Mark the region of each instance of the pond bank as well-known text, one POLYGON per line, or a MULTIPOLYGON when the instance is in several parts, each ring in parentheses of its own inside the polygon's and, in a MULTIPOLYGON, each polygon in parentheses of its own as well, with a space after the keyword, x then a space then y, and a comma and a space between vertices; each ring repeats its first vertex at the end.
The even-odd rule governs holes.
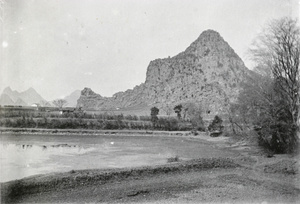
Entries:
POLYGON ((84 203, 198 203, 218 202, 241 203, 259 203, 263 202, 278 203, 297 203, 299 200, 300 190, 297 184, 299 181, 299 172, 285 171, 286 167, 281 167, 282 171, 275 173, 270 173, 271 163, 275 165, 289 163, 290 164, 294 163, 293 159, 282 159, 286 162, 279 162, 275 157, 271 162, 268 160, 260 160, 256 157, 237 157, 235 158, 219 158, 199 159, 163 165, 134 168, 72 171, 64 173, 56 173, 44 175, 40 175, 1 184, 1 203, 84 203))
POLYGON ((217 168, 235 168, 239 166, 232 159, 226 158, 206 158, 202 159, 198 159, 189 161, 167 164, 165 165, 149 166, 137 168, 112 169, 100 170, 74 170, 64 173, 56 173, 43 175, 39 175, 4 183, 1 184, 1 194, 4 199, 3 202, 13 202, 17 199, 25 195, 36 194, 67 189, 72 189, 85 186, 97 185, 101 185, 122 180, 135 178, 140 179, 146 177, 156 176, 161 174, 180 173, 191 171, 196 171, 217 168))

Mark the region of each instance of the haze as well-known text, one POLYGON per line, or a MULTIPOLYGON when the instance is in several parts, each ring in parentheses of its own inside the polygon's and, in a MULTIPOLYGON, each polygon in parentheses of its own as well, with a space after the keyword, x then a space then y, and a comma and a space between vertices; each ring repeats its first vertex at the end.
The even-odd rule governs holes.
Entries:
POLYGON ((251 62, 247 57, 247 51, 253 39, 265 24, 272 19, 286 16, 299 17, 299 0, 249 0, 245 1, 235 0, 129 0, 50 0, 7 0, 2 3, 1 24, 1 37, 2 47, 1 52, 0 91, 9 86, 14 90, 23 91, 31 87, 38 91, 45 99, 50 100, 63 97, 78 89, 89 87, 103 96, 110 96, 119 91, 124 91, 145 81, 147 67, 150 61, 159 58, 171 57, 185 50, 204 30, 211 29, 218 31, 243 60, 248 68, 252 68, 251 62))

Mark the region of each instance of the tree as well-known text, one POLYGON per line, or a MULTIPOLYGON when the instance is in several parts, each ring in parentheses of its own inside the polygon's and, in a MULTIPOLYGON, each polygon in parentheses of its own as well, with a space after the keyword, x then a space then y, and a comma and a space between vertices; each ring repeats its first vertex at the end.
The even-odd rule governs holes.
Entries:
POLYGON ((283 18, 278 20, 273 21, 261 35, 254 42, 251 51, 254 60, 261 69, 270 69, 273 75, 273 79, 277 81, 277 87, 281 92, 286 94, 290 112, 294 122, 296 122, 298 115, 299 96, 300 78, 299 72, 300 44, 300 29, 296 21, 289 18, 283 18))
POLYGON ((233 120, 233 125, 237 125, 239 129, 243 131, 247 128, 249 128, 250 124, 258 125, 261 120, 262 116, 266 117, 270 119, 274 118, 274 109, 273 111, 276 96, 276 92, 274 91, 274 87, 273 82, 271 78, 267 76, 263 76, 255 73, 253 73, 248 79, 241 84, 242 90, 239 95, 237 104, 231 104, 230 111, 231 112, 229 120, 233 120))
POLYGON ((159 112, 159 109, 155 107, 152 107, 151 110, 151 120, 153 124, 154 127, 156 125, 158 121, 158 117, 157 116, 159 112))
POLYGON ((177 115, 178 119, 181 119, 181 117, 182 105, 180 104, 176 106, 175 105, 174 110, 177 115))
POLYGON ((203 111, 200 105, 196 105, 196 104, 192 102, 188 102, 183 104, 184 115, 184 119, 188 119, 191 123, 194 129, 197 130, 204 130, 204 124, 202 116, 203 111))
POLYGON ((224 127, 222 124, 223 120, 217 115, 216 115, 213 120, 208 127, 208 130, 211 132, 217 131, 218 132, 222 132, 222 131, 224 127))
POLYGON ((58 100, 54 100, 53 103, 55 106, 61 109, 63 106, 67 105, 68 102, 66 100, 62 99, 56 99, 58 100))
POLYGON ((230 110, 228 115, 232 130, 236 135, 241 133, 244 135, 248 133, 253 134, 253 129, 256 131, 259 144, 274 152, 281 153, 290 151, 294 146, 290 136, 290 132, 293 128, 291 121, 287 115, 287 109, 286 100, 279 94, 276 88, 276 82, 270 77, 264 76, 254 73, 242 84, 242 89, 238 98, 237 103, 231 104, 230 110))
POLYGON ((260 73, 265 74, 271 73, 272 81, 272 89, 267 98, 269 102, 268 112, 274 117, 273 124, 268 125, 272 133, 272 139, 277 141, 279 143, 285 143, 287 148, 293 149, 298 143, 299 129, 299 112, 300 82, 299 69, 300 47, 300 29, 296 20, 286 17, 271 22, 266 28, 255 40, 250 51, 253 60, 256 62, 257 70, 261 70, 260 73), (282 131, 284 129, 287 131, 282 131))

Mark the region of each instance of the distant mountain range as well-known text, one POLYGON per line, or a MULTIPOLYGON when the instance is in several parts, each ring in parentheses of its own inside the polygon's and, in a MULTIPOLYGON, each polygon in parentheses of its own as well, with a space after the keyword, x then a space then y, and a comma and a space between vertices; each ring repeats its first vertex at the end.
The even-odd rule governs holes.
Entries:
POLYGON ((29 106, 35 103, 41 103, 46 100, 32 88, 29 88, 28 90, 21 92, 19 92, 15 90, 14 91, 9 87, 8 87, 4 89, 2 94, 0 96, 0 104, 3 105, 14 105, 29 106))
MULTIPOLYGON (((52 103, 45 100, 35 89, 31 88, 25 91, 21 92, 19 92, 15 90, 13 90, 9 87, 8 87, 6 88, 5 88, 0 96, 0 105, 9 105, 26 106, 30 106, 34 104, 39 104, 43 106, 52 106, 52 103)), ((69 95, 64 98, 67 102, 67 106, 70 107, 76 107, 77 103, 77 99, 78 100, 81 94, 81 90, 76 90, 69 95)))

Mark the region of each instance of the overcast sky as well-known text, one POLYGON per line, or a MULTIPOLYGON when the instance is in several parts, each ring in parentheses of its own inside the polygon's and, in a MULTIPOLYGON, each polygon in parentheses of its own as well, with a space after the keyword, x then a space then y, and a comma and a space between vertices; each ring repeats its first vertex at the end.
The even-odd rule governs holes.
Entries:
POLYGON ((68 95, 75 90, 87 87, 104 96, 110 96, 119 91, 124 91, 145 81, 147 67, 150 61, 159 58, 171 57, 186 49, 204 30, 211 29, 218 31, 244 61, 247 67, 251 68, 251 63, 247 58, 246 52, 253 39, 265 24, 272 19, 287 16, 299 17, 299 0, 140 0, 17 0, 5 0, 2 10, 2 27, 1 35, 2 47, 1 52, 0 91, 9 86, 14 90, 23 91, 31 87, 35 89, 48 101, 68 95))

